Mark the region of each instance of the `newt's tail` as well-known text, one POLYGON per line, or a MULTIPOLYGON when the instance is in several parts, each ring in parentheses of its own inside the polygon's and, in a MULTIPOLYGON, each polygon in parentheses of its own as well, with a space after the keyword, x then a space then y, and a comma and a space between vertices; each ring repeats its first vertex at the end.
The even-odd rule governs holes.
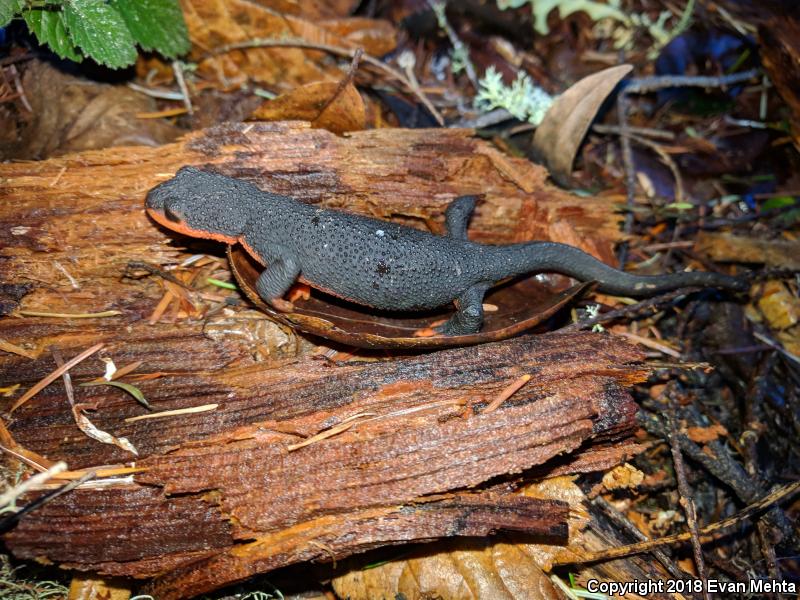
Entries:
POLYGON ((572 246, 551 242, 532 242, 501 247, 497 247, 491 260, 491 269, 503 276, 491 279, 498 280, 528 273, 545 272, 556 272, 570 276, 581 281, 598 281, 598 290, 609 294, 638 297, 644 297, 683 287, 698 286, 719 288, 737 291, 747 290, 749 286, 744 279, 711 272, 687 272, 650 276, 635 275, 612 268, 581 250, 572 246))

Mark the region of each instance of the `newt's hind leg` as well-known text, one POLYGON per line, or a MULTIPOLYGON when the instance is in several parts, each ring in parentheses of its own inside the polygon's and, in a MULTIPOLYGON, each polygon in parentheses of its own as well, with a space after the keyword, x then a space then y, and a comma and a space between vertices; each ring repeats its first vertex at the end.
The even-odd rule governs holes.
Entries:
POLYGON ((477 333, 483 324, 483 299, 486 292, 493 284, 489 282, 483 282, 474 285, 468 289, 455 300, 457 311, 447 322, 434 329, 440 334, 453 336, 477 333))
POLYGON ((294 310, 293 304, 282 297, 296 280, 300 272, 299 262, 290 254, 282 253, 278 257, 271 261, 258 278, 255 286, 259 295, 266 302, 281 312, 290 312, 294 310))
POLYGON ((452 201, 445 212, 447 235, 454 238, 461 239, 467 239, 467 227, 471 216, 477 201, 477 196, 461 196, 452 201))

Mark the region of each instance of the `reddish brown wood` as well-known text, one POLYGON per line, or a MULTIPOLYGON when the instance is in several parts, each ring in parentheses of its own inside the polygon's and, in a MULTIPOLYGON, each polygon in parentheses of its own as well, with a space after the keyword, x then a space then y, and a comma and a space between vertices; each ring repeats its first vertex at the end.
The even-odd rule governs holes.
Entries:
MULTIPOLYGON (((559 535, 563 521, 562 509, 483 489, 489 482, 526 472, 582 471, 606 466, 633 452, 634 405, 623 389, 646 376, 641 353, 623 341, 592 333, 541 336, 376 362, 330 362, 305 340, 240 307, 227 314, 222 304, 192 292, 154 325, 147 322, 166 289, 159 278, 124 278, 127 262, 136 260, 162 267, 179 263, 195 252, 223 254, 219 245, 170 236, 147 220, 141 207, 146 191, 185 164, 205 165, 252 180, 267 189, 440 231, 443 208, 456 194, 485 194, 469 232, 473 238, 493 243, 545 237, 584 245, 602 256, 616 235, 611 202, 579 199, 546 185, 544 171, 521 159, 498 160, 495 150, 466 131, 366 131, 343 139, 299 123, 235 124, 197 133, 171 146, 88 152, 39 163, 0 164, 0 284, 32 284, 18 308, 51 312, 121 311, 119 316, 84 320, 22 316, 17 312, 0 320, 0 338, 24 348, 38 358, 0 353, 0 387, 21 384, 6 406, 56 366, 53 348, 66 360, 102 340, 107 347, 71 370, 76 402, 97 404, 90 417, 99 428, 130 439, 140 453, 133 479, 69 492, 23 519, 5 541, 18 556, 135 577, 158 577, 152 585, 158 597, 183 597, 298 561, 346 555, 381 545, 453 535, 483 535, 498 528, 559 535), (157 411, 217 403, 214 412, 126 423, 124 419, 147 411, 118 389, 77 385, 103 374, 102 357, 113 358, 118 366, 144 361, 125 381, 137 384, 157 411), (482 408, 524 373, 534 378, 493 413, 482 408), (294 451, 289 447, 356 417, 351 428, 294 451), (470 487, 476 494, 451 494, 470 487)), ((131 462, 134 456, 86 437, 75 425, 62 382, 58 379, 6 419, 16 442, 50 460, 65 459, 73 470, 131 462)), ((204 285, 205 277, 225 264, 175 270, 204 294, 236 296, 204 285)), ((2 305, 16 310, 14 298, 2 305)))

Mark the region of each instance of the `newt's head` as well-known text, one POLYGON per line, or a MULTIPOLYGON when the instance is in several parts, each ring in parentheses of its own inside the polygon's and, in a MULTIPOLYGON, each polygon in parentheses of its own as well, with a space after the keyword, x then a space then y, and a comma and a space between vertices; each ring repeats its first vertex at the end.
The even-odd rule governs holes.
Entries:
POLYGON ((194 167, 182 167, 173 178, 156 186, 147 194, 146 205, 147 212, 156 222, 168 228, 190 236, 211 239, 231 244, 236 243, 238 237, 243 233, 248 217, 246 198, 255 188, 249 183, 222 175, 203 171, 194 167))

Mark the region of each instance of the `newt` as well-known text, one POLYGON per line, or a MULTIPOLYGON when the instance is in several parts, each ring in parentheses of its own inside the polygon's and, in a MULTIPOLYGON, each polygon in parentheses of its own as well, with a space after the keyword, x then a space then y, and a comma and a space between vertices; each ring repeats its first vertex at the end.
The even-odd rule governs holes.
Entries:
POLYGON ((318 208, 286 196, 264 192, 249 182, 185 166, 171 179, 153 188, 147 195, 146 210, 157 223, 183 234, 233 244, 240 243, 265 269, 256 281, 256 291, 267 303, 284 313, 294 308, 283 296, 296 280, 340 298, 372 308, 395 311, 431 310, 454 302, 457 312, 436 331, 445 335, 462 335, 478 332, 483 324, 483 295, 495 284, 526 273, 557 272, 584 281, 595 280, 600 291, 615 295, 644 297, 685 286, 715 287, 743 292, 749 286, 741 278, 710 272, 687 272, 649 276, 636 275, 617 270, 575 247, 559 243, 538 241, 505 245, 482 245, 467 240, 467 226, 477 200, 474 195, 456 198, 445 211, 446 235, 440 236, 414 228, 333 209, 318 208))

